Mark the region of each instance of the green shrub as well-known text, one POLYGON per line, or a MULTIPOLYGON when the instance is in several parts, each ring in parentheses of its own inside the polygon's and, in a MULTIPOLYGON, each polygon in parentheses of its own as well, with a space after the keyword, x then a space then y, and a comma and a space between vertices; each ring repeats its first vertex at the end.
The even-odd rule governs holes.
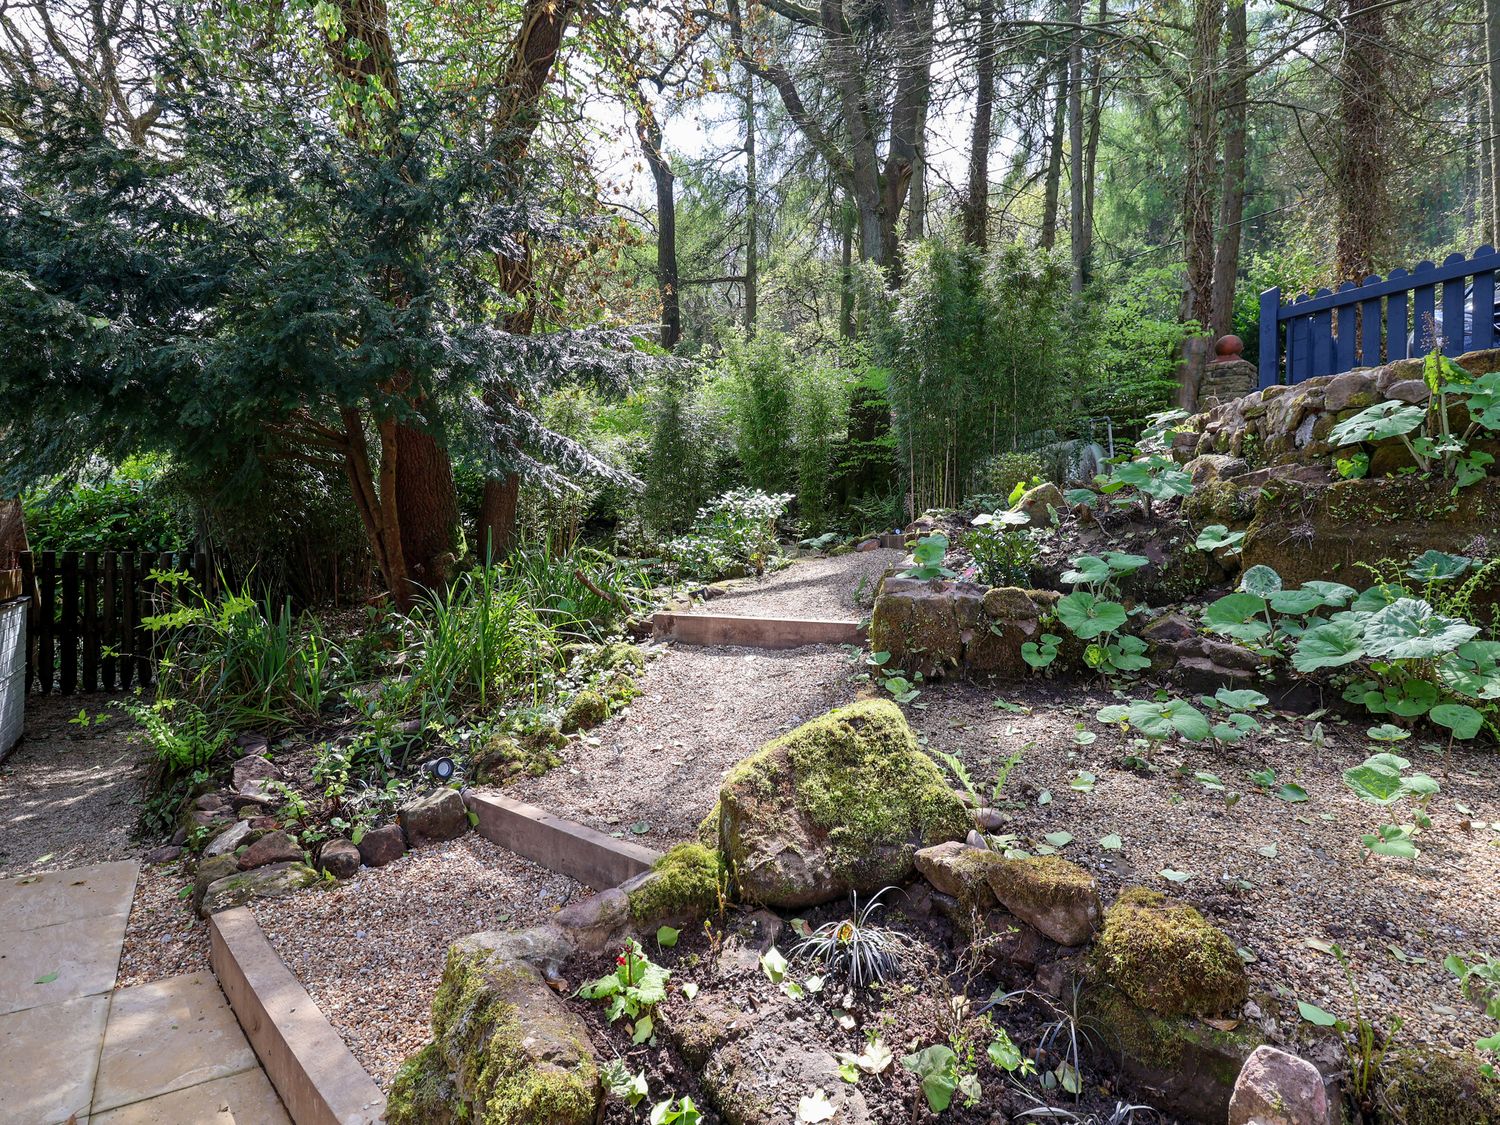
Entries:
POLYGON ((982 581, 990 586, 1016 586, 1028 588, 1032 585, 1032 573, 1041 552, 1036 536, 1030 529, 993 524, 975 527, 964 533, 964 543, 973 559, 982 581))
POLYGON ((1042 458, 1035 453, 1014 451, 1007 451, 998 454, 984 462, 975 475, 974 487, 976 492, 986 497, 999 497, 1001 503, 1008 507, 1008 499, 1018 484, 1029 485, 1033 480, 1045 479, 1047 470, 1042 458))
POLYGON ((706 580, 718 577, 739 567, 760 569, 776 552, 775 524, 792 498, 789 494, 771 495, 753 489, 737 489, 724 494, 699 512, 692 531, 668 544, 666 550, 667 557, 680 573, 706 580))

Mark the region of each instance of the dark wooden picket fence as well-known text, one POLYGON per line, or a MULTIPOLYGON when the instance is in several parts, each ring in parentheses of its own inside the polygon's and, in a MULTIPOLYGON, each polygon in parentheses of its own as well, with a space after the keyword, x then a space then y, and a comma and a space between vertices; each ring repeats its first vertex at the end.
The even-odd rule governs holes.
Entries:
POLYGON ((215 588, 215 577, 207 555, 124 552, 43 552, 22 552, 19 557, 24 589, 34 594, 28 618, 27 690, 44 694, 126 690, 153 684, 159 640, 141 621, 159 611, 159 583, 151 577, 153 571, 187 571, 206 591, 215 588))
POLYGON ((1279 287, 1263 291, 1260 308, 1259 367, 1261 387, 1295 382, 1428 353, 1437 344, 1447 356, 1496 345, 1495 275, 1500 266, 1500 253, 1486 244, 1469 256, 1450 254, 1440 266, 1425 260, 1410 271, 1395 268, 1385 279, 1372 275, 1360 283, 1346 282, 1335 291, 1324 288, 1283 304, 1279 287))

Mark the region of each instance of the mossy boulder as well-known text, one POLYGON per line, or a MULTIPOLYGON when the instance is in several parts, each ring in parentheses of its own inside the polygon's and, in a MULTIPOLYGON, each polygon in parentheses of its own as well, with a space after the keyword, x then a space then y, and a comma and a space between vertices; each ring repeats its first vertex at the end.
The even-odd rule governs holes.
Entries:
POLYGON ((1009 859, 1000 857, 985 868, 988 884, 997 901, 1014 915, 1033 926, 1045 936, 1065 946, 1079 946, 1087 942, 1098 926, 1102 911, 1096 881, 1085 869, 1056 855, 1009 859))
POLYGON ((609 716, 609 702, 599 691, 588 689, 577 693, 569 703, 560 722, 560 728, 563 733, 569 734, 595 727, 603 723, 609 716))
POLYGON ((583 1019, 566 1007, 533 963, 516 956, 508 935, 479 934, 455 943, 450 949, 433 1006, 434 1042, 403 1066, 391 1094, 387 1118, 395 1125, 443 1125, 456 1119, 480 1125, 593 1125, 602 1103, 602 1085, 583 1019))
POLYGON ((1159 891, 1135 887, 1124 892, 1106 914, 1094 955, 1095 965, 1102 980, 1138 1006, 1160 1016, 1212 1016, 1240 1006, 1247 997, 1247 979, 1244 967, 1232 941, 1191 906, 1169 902, 1159 891))
POLYGON ((719 908, 725 875, 724 863, 719 853, 695 841, 676 845, 654 865, 652 870, 626 884, 631 919, 646 931, 661 925, 681 926, 706 919, 719 908))
POLYGON ((741 898, 770 907, 795 908, 834 900, 854 891, 869 893, 911 877, 917 849, 966 836, 970 817, 934 762, 922 752, 898 707, 888 700, 868 700, 835 710, 771 742, 733 768, 720 789, 718 842, 741 898))
POLYGON ((1403 1125, 1496 1125, 1500 1122, 1500 1083, 1480 1074, 1480 1059, 1471 1055, 1431 1049, 1423 1052, 1404 1050, 1388 1055, 1382 1064, 1383 1100, 1398 1116, 1403 1125))
MULTIPOLYGON (((500 786, 517 777, 524 776, 539 777, 561 763, 561 758, 550 738, 529 737, 523 741, 503 734, 493 734, 469 752, 465 773, 467 783, 476 786, 500 786)), ((561 739, 561 734, 552 728, 546 728, 561 739)))
POLYGON ((398 1071, 388 1098, 385 1119, 388 1125, 456 1125, 465 1119, 459 1115, 462 1109, 448 1064, 435 1042, 430 1044, 406 1061, 398 1071))
POLYGON ((1119 988, 1097 980, 1080 992, 1080 1015, 1090 1033, 1087 1043, 1098 1065, 1107 1070, 1121 1072, 1133 1088, 1151 1090, 1150 1104, 1159 1112, 1174 1114, 1182 1120, 1217 1125, 1225 1122, 1236 1083, 1246 1061, 1265 1039, 1250 1025, 1214 1026, 1193 1017, 1163 1016, 1135 1004, 1119 988))
POLYGON ((932 679, 948 675, 995 676, 1006 680, 1031 675, 1021 655, 1022 646, 1047 630, 1042 621, 1049 616, 1058 597, 1055 592, 1026 590, 1012 587, 988 588, 975 583, 893 577, 883 581, 872 612, 871 641, 874 650, 891 652, 891 665, 932 679))

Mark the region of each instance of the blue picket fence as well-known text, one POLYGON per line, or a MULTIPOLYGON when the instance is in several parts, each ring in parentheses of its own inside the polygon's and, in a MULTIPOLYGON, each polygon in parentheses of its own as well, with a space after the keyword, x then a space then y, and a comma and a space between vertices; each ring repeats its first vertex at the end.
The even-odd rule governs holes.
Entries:
POLYGON ((1483 245, 1469 258, 1455 252, 1438 265, 1424 260, 1411 271, 1395 268, 1387 278, 1367 277, 1362 283, 1346 282, 1335 291, 1324 288, 1282 304, 1280 288, 1265 290, 1260 297, 1259 380, 1261 387, 1304 380, 1428 353, 1437 344, 1447 356, 1496 345, 1500 338, 1495 299, 1495 276, 1500 267, 1500 252, 1483 245))

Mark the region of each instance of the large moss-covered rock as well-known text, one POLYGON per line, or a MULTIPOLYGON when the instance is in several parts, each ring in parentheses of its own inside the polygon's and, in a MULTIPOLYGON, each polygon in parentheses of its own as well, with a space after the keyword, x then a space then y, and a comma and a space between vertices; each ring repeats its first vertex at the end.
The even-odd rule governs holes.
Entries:
POLYGON ((602 1101, 602 1086, 584 1022, 551 990, 541 970, 523 954, 530 948, 510 934, 476 934, 452 945, 433 1006, 433 1043, 404 1065, 390 1096, 387 1118, 395 1125, 444 1125, 456 1119, 480 1125, 593 1125, 602 1101))
POLYGON ((742 899, 787 909, 830 901, 854 891, 868 893, 909 878, 918 848, 966 836, 969 816, 934 762, 921 751, 900 710, 888 700, 870 700, 832 711, 773 741, 737 765, 726 778, 720 793, 718 829, 720 848, 742 899))
POLYGON ((1103 981, 1140 1007, 1162 1016, 1212 1016, 1242 1005, 1247 995, 1247 974, 1232 941, 1191 906, 1171 903, 1159 892, 1142 887, 1125 891, 1106 914, 1095 952, 1095 964, 1103 981))
POLYGON ((609 703, 600 692, 590 689, 578 692, 567 706, 560 721, 560 728, 564 734, 568 734, 596 727, 605 721, 609 714, 609 703))
POLYGON ((1057 593, 1007 588, 988 588, 971 582, 915 579, 892 577, 883 582, 872 613, 871 638, 873 649, 892 653, 891 665, 932 679, 948 675, 975 675, 1014 679, 1032 674, 1020 655, 1022 646, 1046 631, 1041 621, 1049 615, 1058 597, 1057 593))
POLYGON ((1088 1046, 1101 1068, 1121 1071, 1133 1090, 1149 1091, 1149 1102, 1158 1112, 1174 1114, 1182 1120, 1222 1125, 1226 1120, 1234 1087, 1247 1059, 1265 1040, 1253 1027, 1244 1024, 1214 1026, 1193 1017, 1159 1015, 1132 1002, 1120 989, 1098 980, 1080 992, 1080 1014, 1090 1032, 1088 1046))

